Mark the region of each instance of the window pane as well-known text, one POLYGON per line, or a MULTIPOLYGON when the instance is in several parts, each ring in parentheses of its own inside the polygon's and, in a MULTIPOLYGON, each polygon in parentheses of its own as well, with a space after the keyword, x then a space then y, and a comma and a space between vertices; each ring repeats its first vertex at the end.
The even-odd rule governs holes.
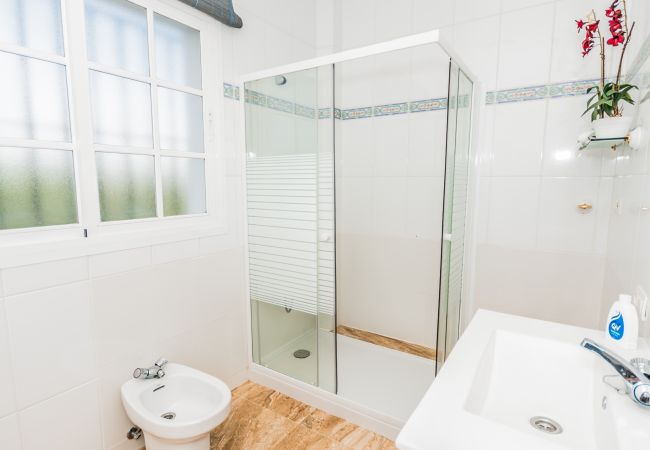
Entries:
POLYGON ((0 0, 0 42, 10 43, 37 50, 63 55, 64 51, 62 27, 61 0, 0 0))
POLYGON ((22 228, 77 223, 77 211, 73 156, 71 151, 18 148, 0 148, 0 229, 22 228))
POLYGON ((96 152, 96 159, 99 190, 101 221, 125 220, 152 217, 156 217, 155 196, 154 156, 96 152))
POLYGON ((146 9, 125 0, 86 0, 86 28, 88 59, 91 61, 145 75, 149 74, 148 39, 146 9))
POLYGON ((164 215, 167 216, 202 213, 206 212, 205 197, 205 173, 204 160, 200 159, 168 157, 162 157, 162 172, 164 215))
POLYGON ((65 66, 4 52, 0 52, 0 137, 70 142, 71 138, 66 75, 65 66))
POLYGON ((201 68, 200 33, 196 30, 161 15, 155 13, 154 22, 156 49, 156 55, 157 77, 181 85, 201 89, 201 68))
POLYGON ((164 88, 158 88, 160 144, 161 149, 194 152, 203 152, 203 124, 202 97, 164 88))
POLYGON ((145 83, 107 74, 101 72, 91 71, 90 73, 94 132, 94 142, 101 144, 153 148, 150 85, 145 83))

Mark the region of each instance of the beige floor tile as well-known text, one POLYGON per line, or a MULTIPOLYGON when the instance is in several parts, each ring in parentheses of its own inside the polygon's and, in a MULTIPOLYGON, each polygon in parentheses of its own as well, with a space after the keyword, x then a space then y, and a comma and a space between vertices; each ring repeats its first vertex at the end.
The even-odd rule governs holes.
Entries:
POLYGON ((301 422, 309 415, 317 409, 276 391, 268 397, 262 406, 263 406, 275 412, 296 422, 301 422))
POLYGON ((310 406, 269 388, 251 382, 247 382, 233 390, 233 400, 229 417, 211 433, 211 450, 395 450, 394 443, 388 439, 310 406))
POLYGON ((266 401, 268 397, 272 395, 275 391, 273 389, 253 383, 249 381, 240 386, 233 390, 233 398, 237 398, 241 397, 247 400, 259 405, 263 405, 266 401))
POLYGON ((233 409, 228 419, 212 433, 211 450, 267 450, 272 448, 299 426, 294 422, 280 415, 260 406, 241 399, 233 409))
POLYGON ((349 435, 356 431, 359 427, 335 416, 333 416, 321 410, 316 410, 303 420, 302 424, 308 428, 326 436, 330 437, 337 441, 341 442, 349 435))
POLYGON ((386 438, 373 432, 360 428, 358 428, 340 440, 340 442, 350 449, 359 450, 387 450, 394 447, 393 442, 386 438))
POLYGON ((290 434, 277 444, 272 450, 347 450, 339 443, 330 438, 315 432, 299 424, 290 434))

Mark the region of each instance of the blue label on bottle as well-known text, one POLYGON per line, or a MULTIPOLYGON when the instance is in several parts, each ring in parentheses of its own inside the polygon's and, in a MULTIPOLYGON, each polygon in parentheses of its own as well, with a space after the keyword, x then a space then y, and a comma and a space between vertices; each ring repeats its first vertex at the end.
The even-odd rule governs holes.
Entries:
POLYGON ((613 339, 618 340, 622 339, 624 332, 624 321, 621 313, 618 314, 611 319, 609 323, 608 330, 609 334, 613 339))

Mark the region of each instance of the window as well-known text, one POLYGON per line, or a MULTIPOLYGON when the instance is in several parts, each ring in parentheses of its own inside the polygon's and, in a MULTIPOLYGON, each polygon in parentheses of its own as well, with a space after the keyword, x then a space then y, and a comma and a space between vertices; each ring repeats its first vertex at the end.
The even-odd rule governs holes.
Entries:
POLYGON ((166 226, 179 219, 203 220, 211 217, 214 202, 208 188, 213 178, 210 129, 216 90, 204 85, 206 79, 216 80, 214 58, 207 48, 211 23, 153 0, 95 0, 73 1, 61 0, 1 0, 0 5, 0 126, 0 242, 12 231, 51 231, 72 230, 75 236, 85 231, 132 229, 145 223, 149 226, 166 226))
POLYGON ((3 0, 0 4, 0 41, 4 44, 0 48, 0 145, 0 230, 68 225, 78 223, 77 196, 75 169, 75 147, 72 140, 68 85, 68 59, 64 54, 61 6, 57 1, 38 0, 27 2, 20 0, 3 0))

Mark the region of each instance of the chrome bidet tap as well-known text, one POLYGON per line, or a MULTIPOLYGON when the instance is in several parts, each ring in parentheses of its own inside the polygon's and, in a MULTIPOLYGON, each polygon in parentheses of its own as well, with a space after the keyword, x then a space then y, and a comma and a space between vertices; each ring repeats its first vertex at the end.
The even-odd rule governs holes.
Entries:
POLYGON ((581 346, 597 354, 610 364, 623 379, 625 383, 627 395, 636 403, 641 406, 650 408, 650 378, 644 374, 642 370, 637 369, 633 364, 628 363, 622 358, 607 348, 600 345, 591 339, 586 338, 582 341, 581 346))
POLYGON ((136 368, 133 373, 133 377, 136 378, 144 379, 161 378, 165 376, 165 368, 168 363, 167 359, 161 358, 154 363, 154 365, 148 368, 136 368))

